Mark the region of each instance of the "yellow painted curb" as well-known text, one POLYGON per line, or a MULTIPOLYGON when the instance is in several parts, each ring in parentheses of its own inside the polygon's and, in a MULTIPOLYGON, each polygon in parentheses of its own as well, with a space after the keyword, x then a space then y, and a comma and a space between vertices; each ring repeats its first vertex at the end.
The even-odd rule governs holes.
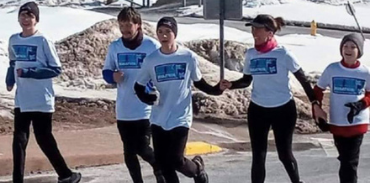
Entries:
POLYGON ((210 144, 203 142, 188 142, 186 146, 185 153, 187 155, 194 155, 205 154, 216 153, 222 151, 222 148, 218 146, 210 144))

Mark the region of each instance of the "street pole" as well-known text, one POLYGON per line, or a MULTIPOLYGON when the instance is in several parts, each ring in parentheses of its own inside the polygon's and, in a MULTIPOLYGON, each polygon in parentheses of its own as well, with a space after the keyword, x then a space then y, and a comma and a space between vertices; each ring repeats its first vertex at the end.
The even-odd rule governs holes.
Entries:
POLYGON ((220 0, 220 16, 219 20, 220 32, 220 80, 224 79, 224 65, 225 67, 224 58, 224 28, 225 10, 225 0, 220 0))

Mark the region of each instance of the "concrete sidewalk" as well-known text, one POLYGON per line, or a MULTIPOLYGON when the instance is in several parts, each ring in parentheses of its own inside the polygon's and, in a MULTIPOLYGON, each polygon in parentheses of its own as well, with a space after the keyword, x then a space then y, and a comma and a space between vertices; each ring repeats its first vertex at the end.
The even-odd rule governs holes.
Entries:
MULTIPOLYGON (((117 129, 115 125, 103 128, 77 131, 54 132, 54 135, 57 141, 59 148, 69 167, 73 168, 80 167, 85 167, 101 165, 106 165, 122 163, 124 162, 123 153, 123 146, 117 129)), ((51 165, 42 152, 36 142, 33 134, 30 134, 30 140, 27 149, 26 166, 25 175, 33 172, 53 170, 51 165)), ((12 173, 12 136, 0 136, 0 176, 9 175, 12 173)), ((205 154, 219 152, 223 149, 219 147, 203 142, 188 142, 186 150, 186 155, 205 154)))

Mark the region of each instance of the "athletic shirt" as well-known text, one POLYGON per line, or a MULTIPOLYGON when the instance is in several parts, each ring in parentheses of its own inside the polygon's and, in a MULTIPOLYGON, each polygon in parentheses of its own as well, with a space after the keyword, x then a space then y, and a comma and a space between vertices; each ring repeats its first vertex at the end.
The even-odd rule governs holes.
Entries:
POLYGON ((22 78, 17 76, 17 69, 37 68, 48 67, 61 67, 61 64, 55 48, 53 42, 47 39, 42 33, 38 32, 33 35, 28 37, 23 37, 18 33, 11 36, 9 42, 9 57, 10 61, 15 61, 15 79, 17 87, 15 97, 15 107, 20 108, 21 112, 54 112, 55 110, 54 106, 55 102, 55 95, 53 87, 52 78, 44 79, 22 78))
POLYGON ((365 92, 370 90, 370 75, 369 68, 364 65, 360 63, 360 66, 356 68, 347 68, 343 66, 340 62, 336 62, 329 65, 324 71, 319 80, 317 84, 320 88, 324 89, 328 87, 330 88, 331 95, 330 96, 330 124, 337 126, 352 126, 362 124, 369 124, 369 109, 362 110, 359 114, 355 116, 352 124, 349 123, 347 119, 347 115, 351 108, 345 106, 346 103, 355 102, 359 101, 365 96, 365 92))
POLYGON ((262 53, 258 52, 255 48, 248 49, 245 56, 245 63, 243 73, 247 75, 253 75, 253 83, 252 88, 251 101, 260 106, 265 107, 277 107, 282 105, 286 103, 292 99, 292 95, 289 84, 289 71, 294 73, 300 69, 300 67, 297 63, 295 56, 291 53, 284 47, 278 46, 270 51, 266 53, 262 53))
POLYGON ((140 101, 136 95, 134 90, 134 86, 136 78, 140 71, 145 57, 160 47, 159 42, 152 38, 145 35, 144 34, 142 44, 134 50, 131 50, 125 47, 123 43, 121 38, 118 39, 112 42, 109 47, 103 70, 110 70, 114 71, 118 70, 124 72, 123 81, 117 84, 116 112, 116 116, 117 120, 124 121, 128 121, 145 119, 149 119, 151 108, 150 106, 140 101))
POLYGON ((142 67, 142 69, 137 79, 138 83, 145 86, 148 81, 152 80, 153 84, 157 89, 160 94, 159 103, 152 107, 152 113, 150 118, 150 122, 161 127, 165 130, 170 130, 179 126, 190 128, 192 123, 192 95, 191 86, 193 81, 200 81, 202 77, 196 56, 193 52, 186 48, 179 46, 177 52, 170 54, 163 54, 159 49, 146 57, 142 67))

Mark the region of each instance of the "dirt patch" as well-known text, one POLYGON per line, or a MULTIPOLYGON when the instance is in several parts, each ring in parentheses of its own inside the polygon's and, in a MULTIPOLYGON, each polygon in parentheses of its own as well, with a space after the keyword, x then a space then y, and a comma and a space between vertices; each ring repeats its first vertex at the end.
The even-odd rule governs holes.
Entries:
MULTIPOLYGON (((59 131, 80 130, 96 128, 112 125, 116 123, 115 114, 115 103, 114 101, 99 99, 86 99, 82 98, 74 99, 62 97, 56 97, 56 111, 53 116, 53 131, 59 131)), ((13 133, 13 119, 7 118, 0 116, 0 135, 8 135, 13 133)))
MULTIPOLYGON (((229 70, 242 72, 244 66, 245 54, 246 51, 251 45, 234 41, 230 41, 226 40, 224 48, 225 48, 225 68, 229 69, 229 70)), ((219 44, 220 44, 218 39, 207 39, 203 40, 200 40, 185 42, 184 45, 196 53, 200 56, 204 57, 207 60, 217 65, 220 65, 220 56, 219 58, 220 49, 219 44)))
MULTIPOLYGON (((60 77, 56 78, 63 86, 70 87, 76 87, 92 89, 99 89, 105 86, 105 82, 103 82, 101 73, 109 44, 113 41, 121 37, 121 34, 116 19, 111 19, 99 22, 87 29, 83 31, 70 36, 56 43, 56 48, 63 67, 63 71, 60 77)), ((152 26, 145 22, 143 22, 143 30, 146 35, 153 37, 155 37, 155 30, 152 26)))

